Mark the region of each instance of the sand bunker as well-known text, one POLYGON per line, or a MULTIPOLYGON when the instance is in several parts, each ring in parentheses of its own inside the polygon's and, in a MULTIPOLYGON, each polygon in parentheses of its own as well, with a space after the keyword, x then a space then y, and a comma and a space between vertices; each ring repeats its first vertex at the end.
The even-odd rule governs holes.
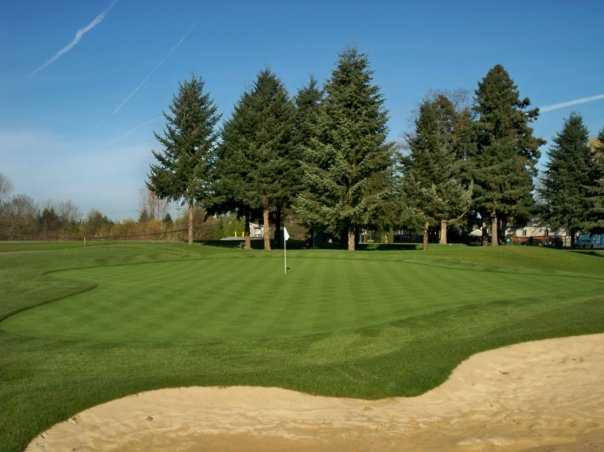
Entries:
POLYGON ((477 354, 460 364, 446 383, 419 397, 385 399, 377 401, 313 396, 279 388, 233 387, 224 388, 206 387, 177 388, 145 392, 109 402, 84 411, 65 422, 56 425, 32 441, 26 451, 185 451, 381 451, 421 450, 438 451, 531 450, 535 451, 604 450, 604 334, 525 343, 477 354))

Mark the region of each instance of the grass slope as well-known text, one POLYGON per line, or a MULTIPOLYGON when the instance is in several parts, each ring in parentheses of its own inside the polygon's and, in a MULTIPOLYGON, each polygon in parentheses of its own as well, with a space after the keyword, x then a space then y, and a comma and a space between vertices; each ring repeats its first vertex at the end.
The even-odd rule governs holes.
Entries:
POLYGON ((0 244, 0 349, 0 451, 20 451, 36 433, 86 407, 137 391, 168 386, 241 384, 285 387, 319 394, 371 398, 419 394, 441 383, 461 360, 478 351, 525 340, 604 331, 604 255, 596 253, 586 254, 543 249, 514 247, 490 248, 434 247, 429 251, 377 252, 299 251, 289 254, 290 274, 284 278, 279 254, 169 244, 112 243, 84 248, 70 244, 0 244))

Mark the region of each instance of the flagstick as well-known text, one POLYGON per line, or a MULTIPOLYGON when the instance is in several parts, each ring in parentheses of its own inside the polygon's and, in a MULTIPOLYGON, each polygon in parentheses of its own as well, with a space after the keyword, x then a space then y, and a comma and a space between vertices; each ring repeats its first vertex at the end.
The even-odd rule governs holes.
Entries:
POLYGON ((284 274, 287 275, 287 263, 286 250, 286 246, 287 240, 285 240, 285 235, 284 238, 284 274))

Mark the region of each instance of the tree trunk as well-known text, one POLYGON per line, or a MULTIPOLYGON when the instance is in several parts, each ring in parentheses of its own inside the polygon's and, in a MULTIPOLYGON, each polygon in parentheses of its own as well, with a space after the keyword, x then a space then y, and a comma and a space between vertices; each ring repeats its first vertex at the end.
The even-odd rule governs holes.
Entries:
POLYGON ((356 236, 354 227, 350 226, 349 227, 347 236, 348 246, 348 251, 350 252, 355 251, 355 238, 356 236))
POLYGON ((506 239, 505 232, 507 228, 507 218, 503 217, 505 218, 500 219, 498 233, 499 231, 499 242, 503 244, 507 243, 505 242, 506 239))
POLYGON ((440 231, 440 244, 445 245, 447 244, 447 220, 441 220, 440 231))
POLYGON ((244 249, 249 250, 251 250, 251 246, 250 227, 250 215, 247 211, 245 215, 244 244, 244 249))
POLYGON ((429 238, 429 224, 430 223, 426 222, 424 228, 423 236, 423 240, 422 247, 425 252, 428 248, 429 238))
POLYGON ((189 202, 188 211, 188 243, 190 246, 193 242, 193 215, 194 217, 193 204, 189 202))
POLYGON ((277 207, 275 217, 275 226, 274 241, 277 245, 278 244, 282 243, 281 238, 282 213, 282 211, 281 207, 277 207))
POLYGON ((494 246, 498 246, 499 242, 498 241, 498 222, 497 213, 493 211, 491 218, 492 223, 491 228, 491 245, 494 246))
POLYGON ((266 251, 271 251, 270 234, 270 220, 269 215, 270 211, 268 206, 263 208, 263 227, 264 249, 266 251))

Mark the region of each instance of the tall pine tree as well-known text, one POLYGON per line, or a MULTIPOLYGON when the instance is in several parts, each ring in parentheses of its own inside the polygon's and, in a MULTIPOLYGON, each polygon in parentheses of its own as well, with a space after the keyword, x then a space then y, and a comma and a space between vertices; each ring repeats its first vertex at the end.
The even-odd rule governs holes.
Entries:
POLYGON ((264 70, 259 73, 251 91, 245 93, 236 108, 232 118, 225 124, 223 132, 223 143, 220 149, 217 183, 218 191, 223 194, 221 202, 237 207, 246 215, 246 229, 249 229, 249 221, 257 210, 261 210, 264 229, 264 249, 270 251, 270 214, 281 209, 293 196, 299 184, 299 169, 295 155, 293 132, 294 108, 283 85, 274 73, 268 70, 264 70))
POLYGON ((510 221, 520 223, 527 220, 529 210, 534 202, 532 197, 533 185, 533 178, 536 174, 536 164, 540 156, 539 147, 546 142, 534 136, 530 125, 538 116, 538 109, 528 109, 530 102, 528 98, 521 99, 517 88, 507 72, 501 65, 496 65, 490 70, 479 84, 477 89, 474 109, 477 116, 476 129, 476 147, 472 156, 473 166, 472 176, 475 182, 475 206, 483 219, 490 218, 492 245, 498 245, 500 235, 510 221))
MULTIPOLYGON (((296 109, 294 125, 294 138, 296 150, 296 156, 299 162, 304 161, 305 150, 311 147, 318 140, 318 126, 319 112, 321 105, 323 95, 316 80, 312 76, 308 84, 299 90, 294 100, 296 109)), ((318 225, 311 222, 305 224, 309 229, 311 241, 314 247, 318 225)), ((297 190, 300 192, 304 190, 303 179, 299 179, 300 184, 297 190)))
POLYGON ((422 103, 415 124, 417 129, 407 139, 411 154, 403 160, 404 175, 403 180, 403 189, 408 207, 414 210, 423 227, 423 246, 426 250, 428 243, 428 229, 431 225, 440 223, 440 244, 447 244, 447 227, 450 222, 460 219, 469 209, 472 195, 472 188, 464 186, 461 173, 463 152, 461 148, 462 128, 466 126, 467 111, 457 112, 454 103, 446 96, 442 94, 427 100, 422 103))
POLYGON ((583 122, 582 118, 577 114, 573 114, 566 120, 562 131, 558 133, 549 152, 549 161, 542 181, 541 196, 543 200, 543 216, 550 226, 556 228, 563 228, 570 234, 573 244, 575 234, 582 229, 587 220, 589 205, 590 188, 593 184, 592 178, 593 174, 592 157, 589 145, 589 133, 583 122))
POLYGON ((251 170, 246 161, 247 144, 253 135, 255 127, 255 117, 252 113, 252 101, 250 92, 245 92, 235 106, 233 114, 225 123, 222 130, 221 142, 218 148, 218 156, 214 180, 214 194, 210 208, 211 213, 223 213, 236 212, 238 216, 244 219, 244 249, 251 249, 250 224, 252 220, 257 218, 257 208, 253 205, 253 201, 248 195, 247 186, 251 178, 251 170))
POLYGON ((592 181, 589 189, 587 218, 584 226, 589 232, 602 234, 604 231, 604 127, 600 132, 597 138, 592 141, 592 181))
POLYGON ((367 57, 354 49, 343 52, 333 73, 325 88, 325 98, 319 111, 316 136, 305 150, 303 162, 305 191, 298 197, 296 211, 306 223, 323 225, 332 234, 346 233, 348 250, 355 251, 356 235, 361 228, 374 222, 387 188, 388 174, 392 158, 392 147, 386 143, 387 127, 387 116, 378 87, 374 85, 367 57))
POLYGON ((216 107, 208 93, 204 92, 204 83, 199 77, 194 76, 189 80, 181 83, 177 94, 173 100, 169 113, 163 113, 167 122, 163 133, 154 135, 164 149, 152 152, 158 163, 152 164, 146 187, 161 198, 181 202, 188 207, 188 243, 193 244, 193 211, 196 204, 204 206, 206 201, 211 197, 212 173, 216 158, 216 144, 217 138, 216 125, 220 118, 216 107))

